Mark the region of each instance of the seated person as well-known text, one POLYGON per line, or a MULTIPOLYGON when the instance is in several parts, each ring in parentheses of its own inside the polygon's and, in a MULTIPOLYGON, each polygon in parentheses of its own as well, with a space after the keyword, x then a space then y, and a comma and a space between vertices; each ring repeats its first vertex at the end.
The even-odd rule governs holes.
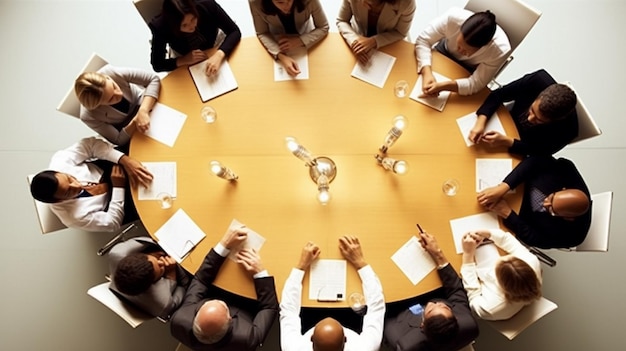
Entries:
POLYGON ((304 47, 308 49, 315 45, 327 35, 329 28, 327 20, 319 0, 249 0, 249 4, 257 37, 271 56, 284 67, 289 75, 294 76, 299 74, 300 70, 295 60, 289 56, 289 50, 304 47), (313 29, 310 29, 310 22, 312 18, 313 29))
POLYGON ((424 95, 436 95, 441 91, 448 91, 457 92, 461 95, 472 95, 486 87, 509 56, 511 49, 508 38, 504 32, 496 23, 495 15, 489 11, 474 13, 464 9, 452 8, 443 15, 432 21, 422 32, 416 40, 416 55, 418 63, 417 72, 422 75, 422 87, 424 95), (431 48, 437 42, 435 49, 454 60, 472 73, 468 78, 437 82, 433 75, 431 66, 432 54, 431 48))
POLYGON ((467 233, 463 238, 463 263, 461 269, 463 284, 468 296, 471 309, 479 317, 486 320, 503 320, 511 318, 525 306, 541 297, 541 269, 539 259, 510 234, 499 229, 493 229, 467 233), (496 246, 508 253, 492 262, 482 262, 476 261, 475 253, 478 245, 486 239, 491 239, 496 246), (478 270, 477 266, 482 267, 491 263, 487 271, 478 270))
POLYGON ((591 203, 589 191, 582 177, 572 162, 563 158, 555 159, 550 156, 534 156, 523 159, 499 185, 486 189, 479 193, 477 199, 480 204, 503 218, 503 224, 515 234, 517 239, 528 245, 543 248, 568 248, 576 246, 583 242, 588 232, 591 222, 591 203), (515 188, 524 182, 524 192, 519 216, 502 197, 511 189, 515 188))
POLYGON ((84 72, 76 79, 74 87, 75 93, 81 105, 80 112, 80 118, 85 124, 112 143, 121 146, 127 145, 136 129, 145 133, 150 125, 150 112, 158 98, 161 84, 159 77, 155 74, 147 71, 131 68, 114 67, 107 65, 96 72, 84 72))
POLYGON ((112 247, 108 255, 109 271, 112 279, 110 289, 121 295, 127 300, 149 314, 168 320, 173 312, 180 306, 186 289, 190 282, 188 274, 149 237, 135 237, 119 243, 112 247))
POLYGON ((264 342, 278 314, 278 304, 274 280, 263 267, 260 257, 253 249, 242 249, 237 255, 237 260, 252 276, 258 300, 243 299, 231 294, 224 298, 212 284, 231 249, 243 243, 248 236, 244 228, 229 228, 219 243, 208 253, 193 279, 185 295, 182 305, 171 317, 171 334, 182 343, 193 350, 223 350, 254 351, 264 342))
POLYGON ((472 314, 468 303, 468 299, 460 278, 448 261, 433 235, 424 232, 419 234, 420 245, 427 251, 438 266, 437 272, 442 282, 443 295, 428 301, 423 308, 415 308, 420 306, 412 306, 408 309, 404 308, 401 312, 388 315, 385 319, 384 338, 385 344, 395 351, 424 351, 429 350, 446 351, 459 350, 472 342, 479 334, 478 325, 472 314))
POLYGON ((130 185, 134 186, 138 183, 147 187, 154 177, 140 162, 114 149, 112 144, 94 137, 82 139, 82 140, 66 149, 56 152, 53 156, 48 170, 38 173, 32 180, 30 190, 34 199, 51 204, 50 208, 65 226, 72 228, 83 229, 89 231, 114 231, 119 229, 121 225, 138 219, 132 200, 129 189, 125 189, 126 181, 126 173, 130 179, 130 185))
POLYGON ((329 317, 321 320, 312 328, 302 334, 300 313, 302 296, 302 281, 305 271, 320 254, 318 246, 309 241, 302 250, 298 265, 291 272, 285 283, 282 294, 280 308, 281 350, 286 351, 294 350, 351 351, 374 351, 379 350, 382 338, 385 306, 381 283, 371 267, 365 261, 358 238, 351 236, 344 236, 339 239, 339 248, 342 254, 357 270, 362 282, 362 287, 367 307, 363 320, 362 332, 358 334, 354 331, 344 327, 336 320, 329 317))
POLYGON ((343 0, 337 19, 337 26, 341 34, 353 53, 361 63, 367 63, 374 49, 389 45, 406 37, 411 26, 416 7, 415 0, 343 0))
POLYGON ((206 74, 211 75, 216 73, 225 59, 229 57, 240 41, 241 37, 240 29, 215 0, 164 0, 162 13, 151 21, 149 25, 152 33, 151 48, 151 63, 154 70, 158 72, 165 71, 171 71, 178 67, 189 65, 208 59, 206 67, 206 74), (167 58, 167 44, 181 57, 167 58), (202 51, 214 47, 217 43, 220 47, 209 57, 202 51), (222 31, 225 35, 223 42, 219 43, 218 37, 218 30, 222 31))
POLYGON ((562 84, 558 84, 544 69, 529 74, 490 93, 486 100, 476 112, 478 117, 468 137, 473 143, 485 143, 491 146, 502 147, 507 147, 510 153, 522 155, 551 155, 560 150, 574 139, 578 134, 578 121, 575 109, 577 100, 576 95, 570 88, 562 84), (510 112, 520 137, 515 139, 495 131, 485 131, 486 122, 504 102, 514 102, 510 112))

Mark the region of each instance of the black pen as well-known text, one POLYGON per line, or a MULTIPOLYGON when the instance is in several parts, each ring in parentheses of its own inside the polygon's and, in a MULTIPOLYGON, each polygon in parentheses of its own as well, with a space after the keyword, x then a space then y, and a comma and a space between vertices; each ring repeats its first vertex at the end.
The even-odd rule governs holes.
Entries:
POLYGON ((420 233, 424 233, 424 232, 419 224, 416 224, 417 227, 420 233))

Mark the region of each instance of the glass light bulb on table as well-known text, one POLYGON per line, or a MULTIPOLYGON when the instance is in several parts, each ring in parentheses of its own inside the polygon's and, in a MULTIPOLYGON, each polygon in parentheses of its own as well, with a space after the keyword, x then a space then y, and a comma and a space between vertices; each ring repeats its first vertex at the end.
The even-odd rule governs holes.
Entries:
POLYGON ((210 168, 212 173, 221 178, 228 180, 237 180, 238 176, 230 169, 229 168, 224 166, 220 163, 219 162, 214 160, 210 162, 210 168))
POLYGON ((402 134, 404 130, 408 127, 408 119, 402 115, 398 115, 392 120, 393 126, 388 132, 385 137, 383 145, 379 148, 384 153, 397 141, 402 134))

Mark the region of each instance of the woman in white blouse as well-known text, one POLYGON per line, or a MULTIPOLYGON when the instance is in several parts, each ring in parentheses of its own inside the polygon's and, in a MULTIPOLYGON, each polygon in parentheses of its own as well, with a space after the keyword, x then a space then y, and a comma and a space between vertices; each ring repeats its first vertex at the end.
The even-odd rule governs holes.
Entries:
POLYGON ((464 287, 467 292, 471 309, 479 317, 486 320, 503 320, 511 318, 525 306, 541 297, 541 270, 539 260, 509 233, 498 229, 493 229, 467 233, 463 238, 463 261, 461 272, 464 287), (475 255, 477 246, 485 239, 491 239, 495 245, 508 253, 492 261, 483 262, 477 261, 475 255))

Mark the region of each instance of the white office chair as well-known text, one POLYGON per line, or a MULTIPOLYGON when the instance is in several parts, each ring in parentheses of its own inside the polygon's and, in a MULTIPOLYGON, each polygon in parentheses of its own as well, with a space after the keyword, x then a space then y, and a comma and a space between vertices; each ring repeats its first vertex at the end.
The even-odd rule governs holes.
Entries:
POLYGON ((540 18, 542 13, 536 9, 519 0, 500 0, 496 1, 490 0, 470 0, 465 4, 465 9, 475 12, 480 12, 488 10, 495 14, 497 23, 501 27, 508 37, 511 48, 511 54, 499 69, 494 77, 493 83, 497 86, 501 86, 494 80, 510 63, 513 59, 512 54, 540 18))
POLYGON ((108 281, 90 288, 86 293, 100 302, 114 312, 128 323, 131 327, 135 328, 146 321, 154 318, 154 317, 132 306, 128 303, 124 301, 112 292, 109 288, 110 282, 108 281))
MULTIPOLYGON (((67 228, 52 211, 49 204, 41 202, 37 200, 33 199, 40 227, 42 234, 45 234, 61 230, 67 228)), ((33 179, 34 175, 28 175, 27 180, 29 187, 33 179)))
POLYGON ((133 4, 147 25, 152 21, 152 19, 161 13, 163 5, 164 0, 133 0, 133 4))
POLYGON ((610 223, 612 206, 613 192, 602 192, 604 193, 592 194, 591 198, 593 203, 592 210, 592 218, 590 228, 584 241, 576 247, 571 248, 571 251, 584 251, 607 252, 610 227, 610 223))
MULTIPOLYGON (((77 98, 74 91, 74 87, 73 83, 69 90, 63 99, 57 107, 57 110, 64 113, 77 118, 80 118, 80 103, 77 98)), ((87 72, 96 71, 108 64, 108 62, 97 54, 93 53, 85 65, 77 75, 75 78, 83 72, 87 72)))
MULTIPOLYGON (((576 110, 578 121, 578 135, 575 139, 570 142, 570 144, 582 141, 602 134, 602 132, 595 122, 593 118, 584 104, 577 92, 577 99, 576 110)), ((563 82, 569 87, 576 92, 576 91, 570 82, 563 82)))
POLYGON ((529 326, 558 307, 555 303, 543 297, 540 298, 540 299, 526 306, 510 319, 499 321, 487 321, 488 324, 510 340, 514 339, 518 335, 529 326))

